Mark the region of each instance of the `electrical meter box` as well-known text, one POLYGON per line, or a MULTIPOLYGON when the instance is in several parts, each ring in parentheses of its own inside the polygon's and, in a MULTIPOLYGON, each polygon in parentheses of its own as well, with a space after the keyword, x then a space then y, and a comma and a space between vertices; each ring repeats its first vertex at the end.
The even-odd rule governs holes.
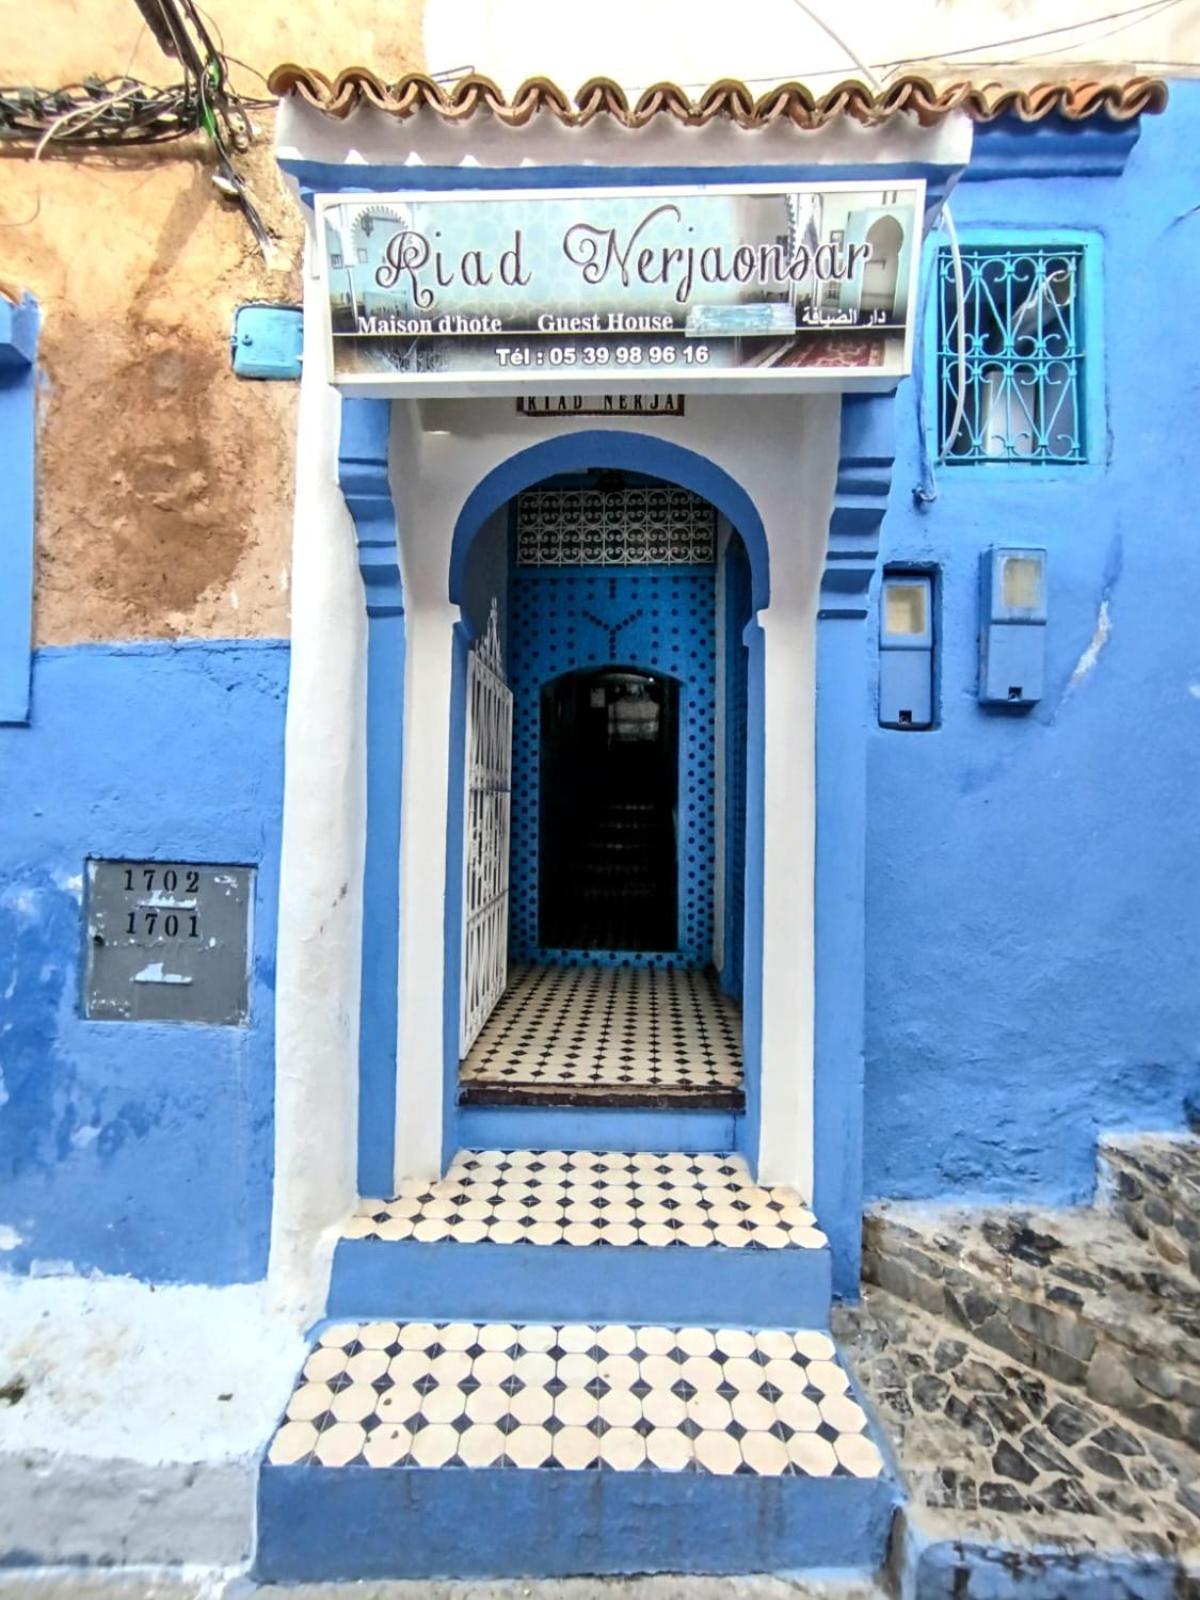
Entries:
POLYGON ((933 726, 933 649, 932 580, 927 574, 892 572, 884 574, 880 602, 879 724, 884 727, 920 730, 933 726))
POLYGON ((993 547, 982 553, 980 580, 980 640, 979 701, 986 705, 1029 706, 1038 702, 1043 695, 1046 622, 1046 551, 1042 548, 993 547))

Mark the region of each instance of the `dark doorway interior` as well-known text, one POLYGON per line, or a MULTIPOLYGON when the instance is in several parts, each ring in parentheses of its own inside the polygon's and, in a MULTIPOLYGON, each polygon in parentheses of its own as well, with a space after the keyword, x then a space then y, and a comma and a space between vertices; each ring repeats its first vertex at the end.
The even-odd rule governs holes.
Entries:
POLYGON ((543 687, 541 701, 539 885, 539 942, 544 948, 666 953, 677 948, 677 815, 679 687, 675 679, 630 668, 613 667, 563 675, 543 687))

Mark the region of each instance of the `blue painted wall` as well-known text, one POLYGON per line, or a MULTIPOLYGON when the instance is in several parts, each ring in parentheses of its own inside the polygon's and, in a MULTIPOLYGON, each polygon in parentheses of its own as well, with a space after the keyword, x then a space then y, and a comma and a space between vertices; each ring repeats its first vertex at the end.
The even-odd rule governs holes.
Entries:
POLYGON ((44 650, 35 655, 31 726, 0 729, 0 1225, 22 1241, 0 1253, 0 1271, 45 1270, 47 1262, 159 1281, 226 1283, 260 1278, 266 1266, 273 1158, 274 960, 288 650, 284 643, 90 646, 44 650), (257 867, 250 1022, 246 1028, 84 1021, 80 1005, 84 861, 90 855, 251 863, 257 867))
POLYGON ((904 385, 897 401, 897 461, 881 559, 941 567, 940 727, 928 733, 870 731, 868 761, 866 1186, 869 1197, 996 1196, 1081 1201, 1092 1191, 1095 1134, 1103 1128, 1180 1126, 1188 1096, 1200 1097, 1200 560, 1195 503, 1200 469, 1200 329, 1190 307, 1200 240, 1195 151, 1200 134, 1200 84, 1178 84, 1165 117, 1147 118, 1123 176, 962 183, 952 200, 963 241, 1020 226, 1052 242, 1066 228, 1090 231, 1101 249, 1104 338, 1088 336, 1088 361, 1103 362, 1104 415, 1091 417, 1091 464, 1059 470, 945 467, 938 475, 938 499, 924 512, 912 500, 919 473, 915 382, 904 385), (1027 716, 984 711, 976 702, 979 550, 995 542, 1048 547, 1047 695, 1027 716), (1092 668, 1072 683, 1105 606, 1111 631, 1092 668))

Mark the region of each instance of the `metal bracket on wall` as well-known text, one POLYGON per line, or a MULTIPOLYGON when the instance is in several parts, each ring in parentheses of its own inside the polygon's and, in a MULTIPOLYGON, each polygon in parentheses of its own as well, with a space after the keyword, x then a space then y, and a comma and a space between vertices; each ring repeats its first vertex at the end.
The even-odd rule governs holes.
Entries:
POLYGON ((295 380, 301 376, 303 353, 303 321, 301 308, 293 305, 252 302, 237 307, 230 341, 233 372, 241 378, 295 380))

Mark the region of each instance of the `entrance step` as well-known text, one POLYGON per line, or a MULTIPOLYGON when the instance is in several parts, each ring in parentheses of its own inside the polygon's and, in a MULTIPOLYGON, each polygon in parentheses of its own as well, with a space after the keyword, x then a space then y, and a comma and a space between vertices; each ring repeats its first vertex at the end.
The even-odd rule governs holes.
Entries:
POLYGON ((684 1572, 727 1573, 879 1566, 898 1494, 830 1337, 823 1332, 585 1323, 401 1322, 389 1320, 326 1326, 309 1356, 259 1472, 256 1578, 266 1581, 684 1572))
POLYGON ((1011 1358, 1170 1439, 1200 1439, 1200 1288, 1186 1267, 1166 1262, 1118 1216, 1101 1209, 1038 1212, 1001 1208, 973 1211, 937 1211, 898 1205, 868 1217, 864 1232, 863 1277, 886 1291, 956 1325, 1011 1358))
POLYGON ((736 1109, 699 1107, 686 1098, 661 1105, 638 1103, 615 1106, 593 1099, 579 1106, 533 1103, 502 1099, 496 1105, 460 1104, 455 1125, 457 1139, 464 1145, 481 1148, 510 1148, 516 1146, 563 1148, 586 1142, 590 1147, 634 1153, 650 1149, 718 1153, 740 1147, 743 1113, 736 1109))
POLYGON ((330 1316, 359 1318, 403 1314, 465 1319, 548 1320, 565 1312, 581 1320, 716 1320, 752 1326, 783 1321, 794 1326, 825 1326, 830 1306, 830 1251, 810 1209, 795 1189, 759 1187, 740 1156, 727 1154, 494 1149, 460 1151, 442 1181, 410 1180, 392 1200, 363 1200, 336 1247, 329 1300, 330 1316))

